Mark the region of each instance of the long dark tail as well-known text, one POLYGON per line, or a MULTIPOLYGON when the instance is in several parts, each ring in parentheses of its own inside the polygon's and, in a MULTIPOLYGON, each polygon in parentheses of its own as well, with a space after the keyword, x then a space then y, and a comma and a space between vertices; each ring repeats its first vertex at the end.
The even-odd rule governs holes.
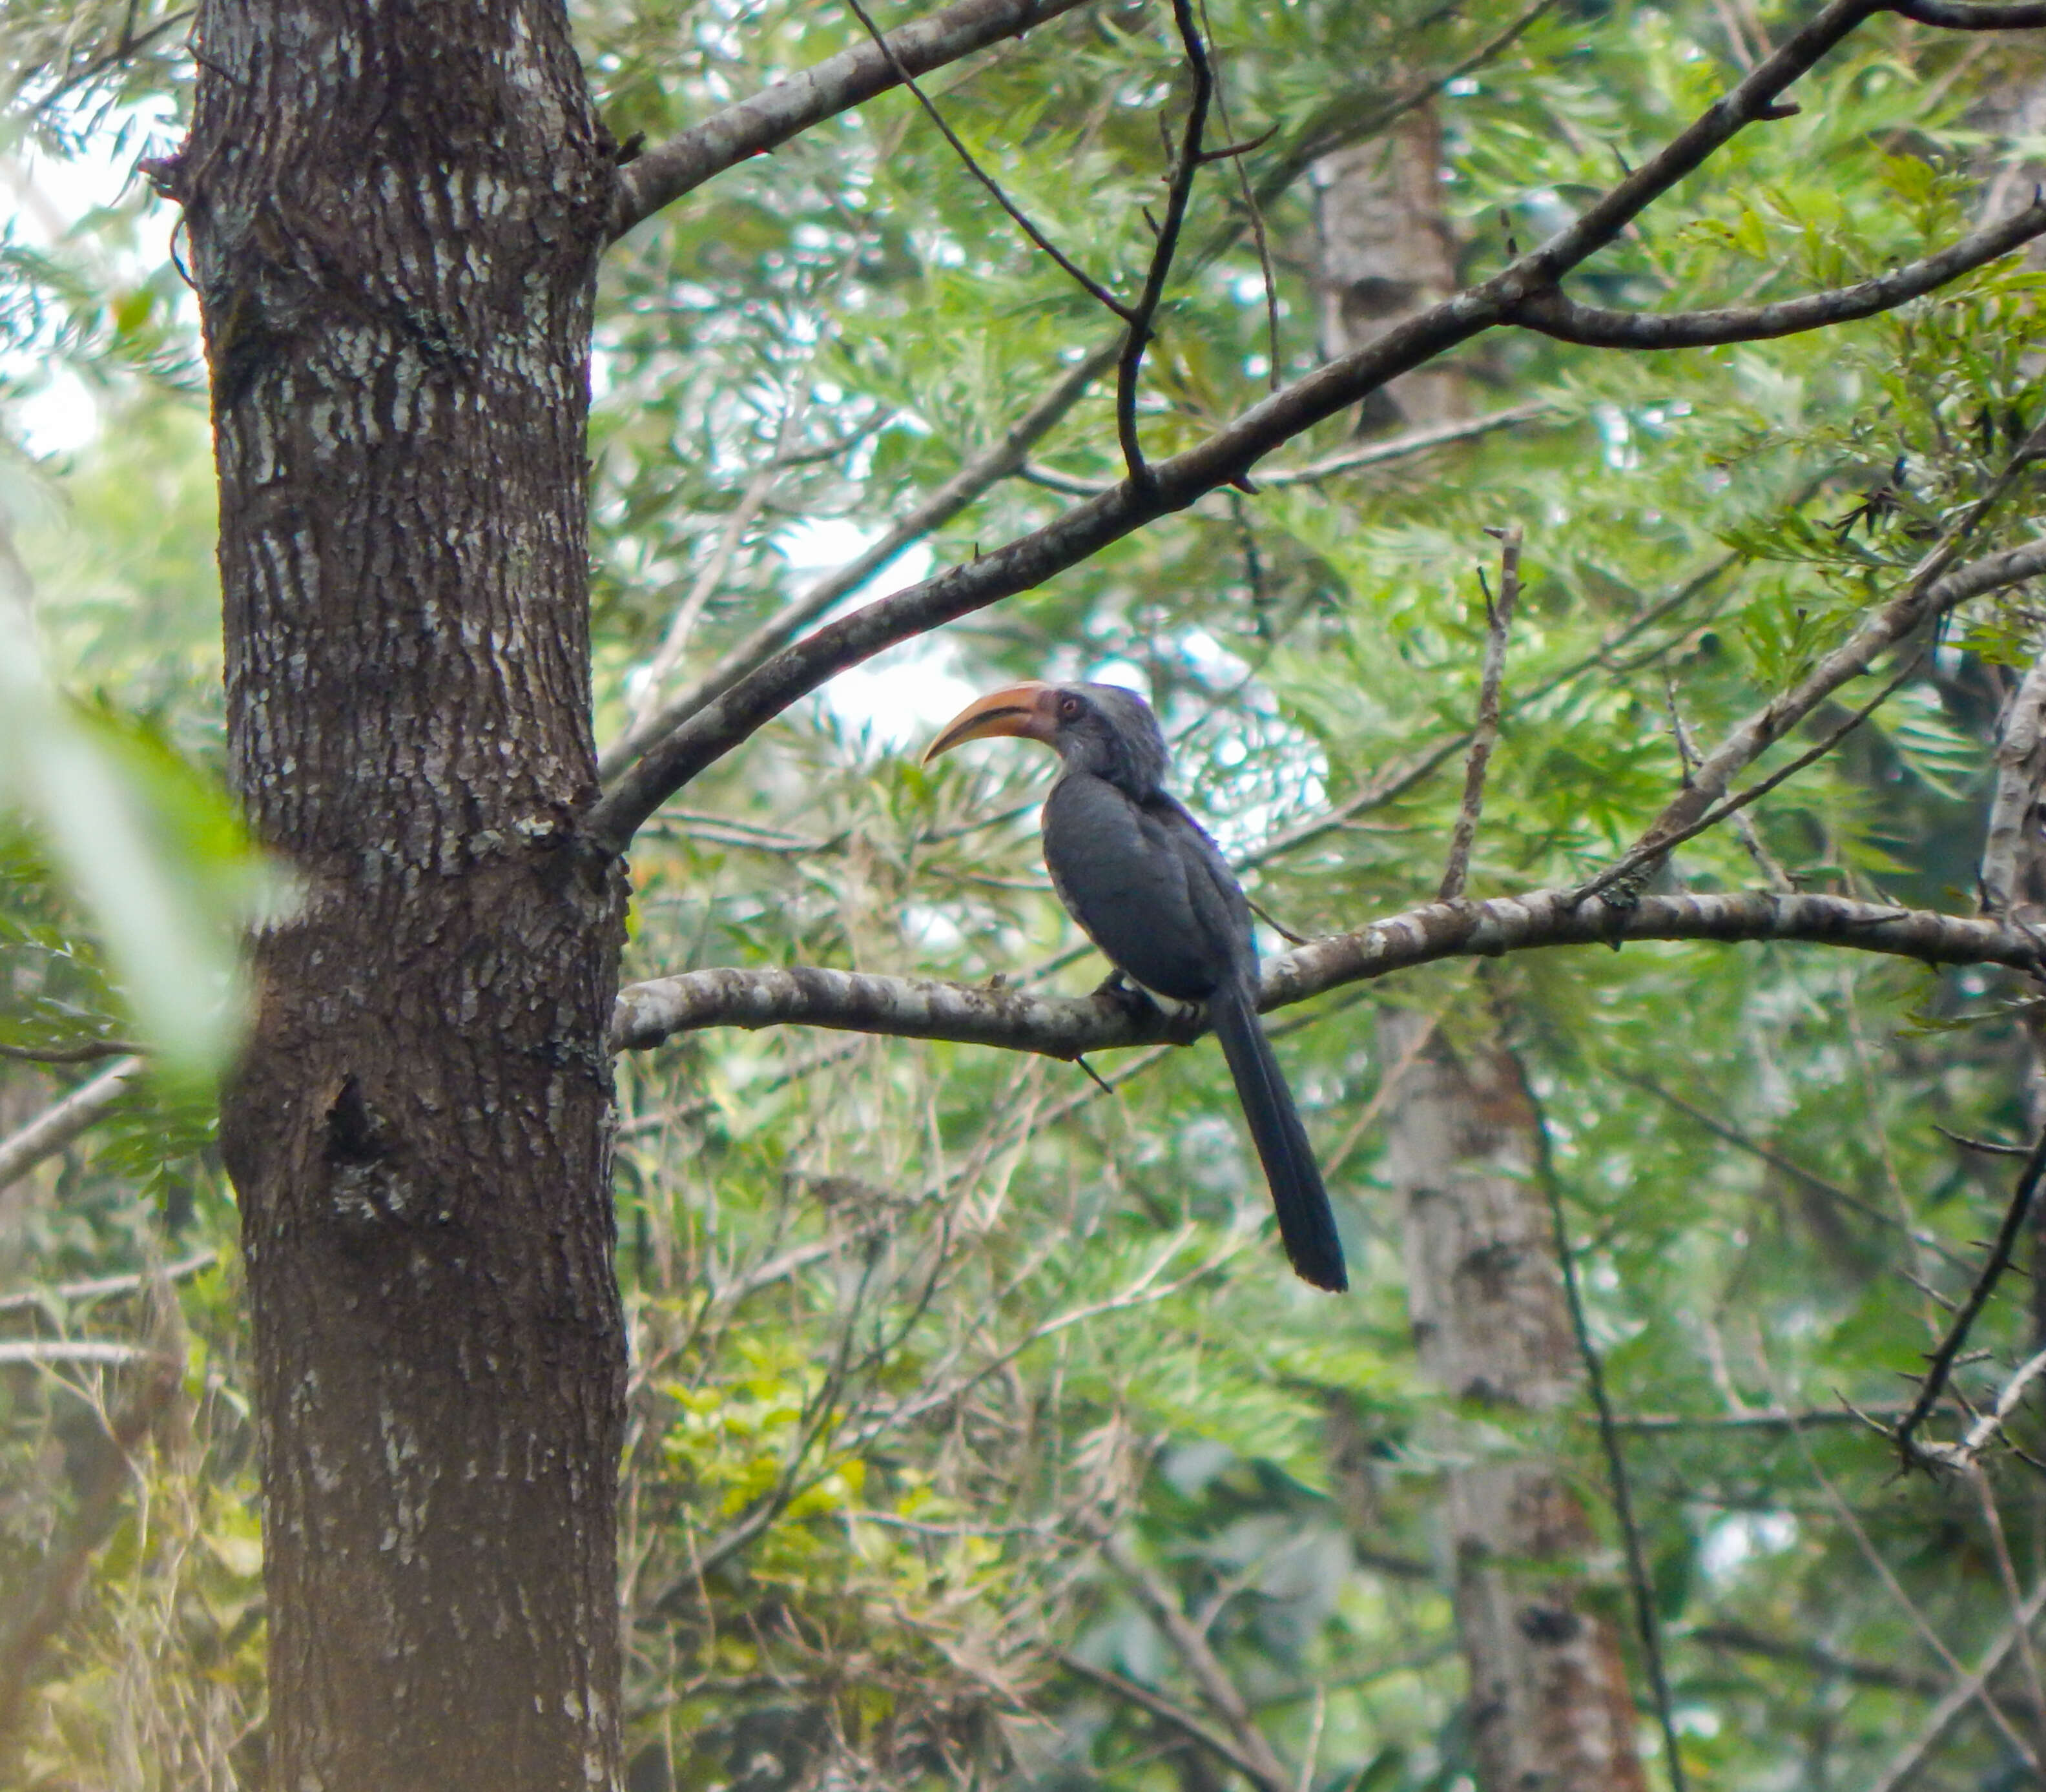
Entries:
POLYGON ((1280 1238, 1293 1268, 1305 1281, 1325 1290, 1343 1291, 1348 1285, 1343 1255, 1325 1185, 1285 1080, 1264 1033, 1249 993, 1233 983, 1217 991, 1209 1002, 1210 1019, 1227 1060, 1275 1203, 1280 1238))

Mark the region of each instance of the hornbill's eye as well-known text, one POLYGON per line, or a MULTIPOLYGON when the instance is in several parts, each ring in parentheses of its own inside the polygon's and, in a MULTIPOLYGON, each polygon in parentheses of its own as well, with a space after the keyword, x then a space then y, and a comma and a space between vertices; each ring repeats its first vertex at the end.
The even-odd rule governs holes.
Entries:
POLYGON ((1069 693, 1061 697, 1059 705, 1059 713, 1062 720, 1069 721, 1075 720, 1081 715, 1083 705, 1082 701, 1076 696, 1069 693))

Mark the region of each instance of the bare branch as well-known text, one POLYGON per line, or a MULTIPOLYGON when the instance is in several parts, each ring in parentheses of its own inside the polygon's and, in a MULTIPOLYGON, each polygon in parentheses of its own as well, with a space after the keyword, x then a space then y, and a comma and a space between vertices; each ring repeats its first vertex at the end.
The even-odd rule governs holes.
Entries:
POLYGON ((637 828, 667 796, 829 678, 890 647, 1040 583, 1206 492, 1241 478, 1268 452, 1396 377, 1503 321, 1533 292, 1549 287, 1611 241, 1644 209, 1751 122, 1781 114, 1777 97, 1879 7, 1878 0, 1830 0, 1793 36, 1658 153, 1535 250, 1515 258, 1502 272, 1434 306, 1269 396, 1191 449, 1150 467, 1148 481, 1129 481, 991 553, 865 606, 790 647, 713 701, 651 749, 586 817, 585 840, 598 852, 623 852, 637 828))
POLYGON ((1500 730, 1500 689, 1503 677, 1507 632, 1519 593, 1522 531, 1518 524, 1492 531, 1502 541, 1500 592, 1496 601, 1487 594, 1488 631, 1477 714, 1467 759, 1465 786, 1438 899, 1450 902, 1461 898, 1482 804, 1486 770, 1500 730))
POLYGON ((208 1249, 159 1269, 87 1279, 37 1288, 31 1288, 0 1296, 0 1312, 22 1310, 52 1301, 67 1304, 136 1292, 159 1280, 171 1284, 211 1266, 218 1260, 218 1253, 208 1249))
POLYGON ((611 778, 623 770, 649 743, 668 735, 782 650, 797 633, 863 585, 919 540, 957 516, 990 487, 1019 470, 1029 449, 1053 429, 1118 356, 1119 338, 1105 344, 1073 366, 1044 397, 999 438, 924 499, 859 555, 820 580, 722 655, 712 667, 640 727, 629 730, 605 750, 599 762, 600 775, 611 778))
POLYGON ((1194 182, 1202 164, 1202 141, 1214 83, 1207 53, 1194 17, 1191 0, 1172 0, 1173 16, 1192 77, 1192 90, 1179 149, 1169 176, 1167 203, 1144 285, 1134 309, 1125 313, 1129 326, 1118 363, 1116 412, 1118 438, 1129 481, 1140 486, 1148 484, 1149 476, 1137 427, 1136 410, 1141 365, 1181 234, 1194 182))
POLYGON ((1922 650, 1873 697, 1805 752, 1673 833, 1658 834, 1637 844, 1619 860, 1578 888, 1581 895, 1595 894, 1623 881, 1679 845, 1705 832, 1743 810, 1828 754, 1917 672, 1927 655, 1922 650))
POLYGON ((2046 5, 2036 3, 1968 4, 1960 0, 1894 0, 1890 10, 1917 22, 1942 29, 1969 31, 1990 31, 2034 29, 2046 25, 2046 5))
POLYGON ((1936 1466, 1944 1459, 1941 1454, 1930 1451, 1914 1442, 1914 1433, 1934 1410, 1974 1324, 2013 1260, 2017 1241, 2043 1176, 2046 1176, 2046 1130, 2042 1130, 2021 1172, 1989 1255, 1948 1329, 1928 1358, 1928 1369, 1917 1397, 1893 1436, 1905 1467, 1936 1466))
POLYGON ((898 68, 913 75, 924 74, 1072 10, 1082 0, 959 0, 957 4, 886 35, 886 50, 870 43, 841 52, 720 111, 644 154, 620 172, 609 226, 613 241, 724 169, 780 145, 815 125, 858 106, 901 83, 898 68))
POLYGON ((0 1189, 3 1189, 35 1166, 65 1148, 87 1130, 121 1097, 142 1067, 140 1057, 129 1056, 75 1090, 0 1144, 0 1189))
POLYGON ((1847 287, 1766 305, 1661 315, 1643 314, 1581 304, 1554 288, 1531 294, 1507 321, 1559 340, 1591 346, 1641 350, 1690 348, 1777 338, 1871 316, 1919 298, 2046 234, 2046 199, 2037 197, 2021 211, 1972 233, 1938 253, 1847 287))
POLYGON ((1181 1659, 1209 1706, 1227 1726, 1260 1792, 1293 1792, 1293 1779, 1256 1723, 1250 1706, 1200 1630, 1187 1618, 1172 1589, 1155 1571, 1137 1559, 1122 1539, 1111 1533, 1102 1539, 1102 1554, 1121 1576, 1181 1659))
POLYGON ((1615 1415, 1612 1421, 1616 1430, 1652 1434, 1742 1430, 1785 1431, 1801 1427, 1847 1425, 1865 1427, 1873 1415, 1858 1410, 1814 1409, 1798 1412, 1765 1410, 1700 1415, 1678 1414, 1615 1415))
MULTIPOLYGON (((1892 907, 1836 896, 1759 892, 1649 896, 1622 909, 1554 889, 1481 902, 1433 903, 1349 933, 1323 937, 1268 962, 1259 1006, 1269 1011, 1349 984, 1441 960, 1565 945, 1614 945, 1629 940, 1801 940, 1950 964, 1994 964, 2035 972, 2046 962, 2046 945, 2030 932, 1995 920, 1892 907)), ((1162 1042, 1187 1044, 1204 1029, 1199 1010, 1145 1009, 1103 995, 1060 998, 1009 985, 983 986, 799 967, 785 969, 709 968, 631 985, 620 992, 611 1033, 614 1049, 646 1049, 677 1033, 721 1025, 753 1029, 787 1024, 1002 1047, 1069 1060, 1085 1052, 1162 1042)))
POLYGON ((1962 1676, 1934 1708, 1917 1735, 1886 1767, 1871 1792, 1898 1792, 1915 1776, 1926 1755, 1938 1744, 1963 1712, 1985 1696, 1988 1682, 2006 1661, 2020 1639, 2021 1630, 2029 1630, 2046 1608, 2046 1580, 2042 1580, 2028 1597, 2016 1620, 1980 1657, 1974 1668, 1962 1676))
POLYGON ((2046 1370, 2046 1350, 2026 1360, 2005 1385, 1991 1408, 1979 1415, 1957 1445, 1924 1444, 1918 1446, 1921 1454, 1946 1466, 1968 1469, 1976 1466, 1980 1454, 2017 1408, 2032 1383, 2046 1370))
POLYGON ((1798 1663, 1820 1674, 1855 1683, 1909 1693, 1927 1698, 1939 1697, 1947 1683, 1934 1676, 1913 1673, 1885 1663, 1862 1661, 1843 1656, 1820 1643, 1772 1636, 1736 1621, 1694 1626, 1687 1632, 1689 1639, 1710 1647, 1774 1660, 1798 1663))
POLYGON ((16 1365, 44 1365, 65 1362, 118 1365, 153 1359, 160 1354, 146 1346, 107 1340, 32 1339, 0 1340, 0 1366, 16 1365))
POLYGON ((1060 1650, 1055 1655, 1060 1665, 1072 1674, 1142 1709, 1216 1755, 1222 1762, 1253 1782, 1263 1792, 1288 1792, 1288 1788, 1271 1786, 1264 1778, 1260 1766, 1227 1738, 1169 1699, 1147 1686, 1090 1663, 1069 1651, 1060 1650))

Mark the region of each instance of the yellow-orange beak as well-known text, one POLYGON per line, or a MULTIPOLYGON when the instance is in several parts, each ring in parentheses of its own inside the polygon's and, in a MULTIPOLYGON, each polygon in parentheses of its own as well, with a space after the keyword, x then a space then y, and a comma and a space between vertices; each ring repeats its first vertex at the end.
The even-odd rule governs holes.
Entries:
POLYGON ((1057 687, 1032 680, 992 693, 975 700, 946 725, 924 755, 925 763, 967 740, 1000 736, 1020 736, 1052 744, 1056 725, 1057 687))

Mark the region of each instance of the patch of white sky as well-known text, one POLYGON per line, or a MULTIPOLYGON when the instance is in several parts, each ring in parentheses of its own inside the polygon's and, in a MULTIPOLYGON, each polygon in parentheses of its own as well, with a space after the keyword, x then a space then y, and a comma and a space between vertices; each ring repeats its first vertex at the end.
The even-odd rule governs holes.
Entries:
MULTIPOLYGON (((182 126, 168 97, 112 110, 75 156, 55 156, 27 139, 0 156, 0 187, 11 199, 14 241, 57 255, 76 245, 87 255, 94 281, 110 292, 147 280, 168 261, 179 214, 175 206, 150 194, 134 211, 131 230, 82 243, 78 226, 95 214, 130 200, 141 180, 135 168, 139 159, 168 152, 182 135, 182 126)), ((91 384, 71 367, 30 350, 30 360, 0 365, 0 371, 23 384, 9 420, 17 438, 37 457, 74 452, 91 442, 102 425, 102 409, 91 384)))

